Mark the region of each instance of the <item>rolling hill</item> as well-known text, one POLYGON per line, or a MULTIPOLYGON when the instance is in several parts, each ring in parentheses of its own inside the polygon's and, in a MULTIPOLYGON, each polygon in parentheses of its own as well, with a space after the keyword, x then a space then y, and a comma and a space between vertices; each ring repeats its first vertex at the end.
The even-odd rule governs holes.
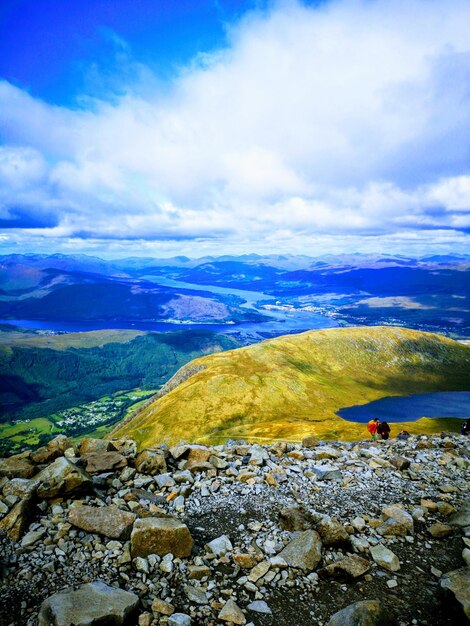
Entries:
MULTIPOLYGON (((357 327, 314 331, 272 339, 247 347, 199 358, 184 366, 149 405, 131 419, 117 426, 111 436, 132 436, 143 448, 164 441, 172 445, 183 440, 215 444, 229 438, 268 442, 279 439, 297 441, 310 434, 325 439, 356 439, 365 437, 365 425, 348 422, 335 415, 341 407, 365 403, 387 396, 436 391, 470 390, 470 347, 438 335, 394 327, 357 327)), ((450 421, 423 419, 405 426, 411 432, 431 432, 449 428, 450 421)), ((394 424, 395 428, 403 428, 403 424, 394 424)))

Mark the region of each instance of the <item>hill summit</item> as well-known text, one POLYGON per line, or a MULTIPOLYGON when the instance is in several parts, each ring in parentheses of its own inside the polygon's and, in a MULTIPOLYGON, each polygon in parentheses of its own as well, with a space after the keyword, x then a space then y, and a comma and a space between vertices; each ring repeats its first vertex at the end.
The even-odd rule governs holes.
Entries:
MULTIPOLYGON (((153 400, 139 413, 116 428, 112 436, 132 436, 142 448, 162 442, 173 444, 183 440, 215 445, 229 439, 269 442, 279 440, 298 441, 309 435, 324 439, 354 440, 364 436, 365 425, 345 421, 335 413, 343 407, 362 404, 384 397, 436 391, 457 391, 470 389, 470 348, 443 336, 395 327, 356 327, 314 331, 275 338, 248 347, 198 358, 180 369, 153 400)), ((395 424, 395 428, 406 428, 411 432, 437 432, 450 426, 450 420, 422 419, 415 423, 395 424)))

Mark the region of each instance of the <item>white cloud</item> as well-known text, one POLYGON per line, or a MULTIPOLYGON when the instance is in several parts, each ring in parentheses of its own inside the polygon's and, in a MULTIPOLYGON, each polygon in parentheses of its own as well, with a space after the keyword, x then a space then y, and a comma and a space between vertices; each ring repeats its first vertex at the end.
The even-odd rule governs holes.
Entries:
POLYGON ((459 229, 468 228, 470 204, 470 40, 468 36, 470 5, 466 0, 447 0, 342 0, 311 8, 292 2, 277 3, 267 14, 251 13, 231 29, 229 47, 197 60, 182 72, 166 92, 133 85, 117 102, 92 101, 90 110, 73 110, 47 105, 6 82, 0 83, 0 131, 6 145, 0 155, 1 202, 4 207, 22 205, 32 212, 55 212, 59 224, 47 231, 53 237, 155 238, 215 237, 231 246, 258 248, 281 241, 295 245, 330 235, 380 237, 402 242, 401 232, 416 232, 418 241, 453 238, 460 243, 459 229))

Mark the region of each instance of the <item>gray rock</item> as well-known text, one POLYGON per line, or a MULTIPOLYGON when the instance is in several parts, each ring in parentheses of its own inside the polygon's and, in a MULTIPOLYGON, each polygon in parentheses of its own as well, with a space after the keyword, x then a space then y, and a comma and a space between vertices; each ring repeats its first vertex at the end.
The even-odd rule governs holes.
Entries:
POLYGON ((133 524, 136 518, 135 514, 128 512, 122 511, 116 507, 93 507, 77 503, 69 509, 68 520, 71 524, 87 532, 96 533, 111 538, 122 540, 129 538, 133 524))
POLYGON ((100 581, 83 585, 75 590, 67 590, 57 593, 45 600, 41 606, 39 617, 39 626, 90 626, 106 624, 110 626, 131 626, 137 622, 137 608, 140 600, 135 594, 112 587, 100 581))
POLYGON ((401 471, 403 471, 409 468, 411 463, 410 460, 404 457, 400 456, 396 455, 398 456, 395 456, 390 459, 390 463, 397 469, 401 471))
POLYGON ((342 479, 342 474, 340 470, 336 467, 325 465, 317 465, 312 468, 314 473, 320 480, 324 480, 341 481, 342 479))
POLYGON ((335 613, 328 622, 328 626, 395 626, 396 622, 388 613, 377 600, 367 600, 354 603, 335 613))
POLYGON ((228 536, 223 535, 208 543, 205 547, 209 552, 218 556, 221 556, 233 550, 233 546, 228 536))
POLYGON ((316 569, 321 559, 322 551, 322 545, 319 534, 314 530, 307 530, 300 533, 277 555, 282 558, 289 566, 298 568, 307 571, 312 571, 316 569))
POLYGON ((440 580, 440 586, 458 602, 462 608, 467 618, 470 619, 470 567, 462 567, 462 568, 446 573, 440 580))
POLYGON ((448 519, 448 523, 453 526, 458 526, 456 527, 464 528, 470 525, 470 504, 465 504, 461 509, 451 515, 448 519))
POLYGON ((196 604, 201 605, 208 605, 208 599, 207 595, 203 590, 198 588, 191 585, 186 585, 184 588, 185 593, 189 601, 196 604))

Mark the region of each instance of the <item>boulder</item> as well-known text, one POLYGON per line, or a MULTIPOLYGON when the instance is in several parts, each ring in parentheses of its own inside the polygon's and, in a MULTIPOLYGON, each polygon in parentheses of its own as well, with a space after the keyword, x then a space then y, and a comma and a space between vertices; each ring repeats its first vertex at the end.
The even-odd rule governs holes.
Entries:
POLYGON ((114 506, 94 507, 81 504, 74 504, 70 509, 68 520, 71 524, 87 532, 100 534, 110 538, 122 540, 128 539, 130 535, 132 527, 136 517, 133 513, 122 511, 114 506))
POLYGON ((288 545, 277 555, 282 558, 289 566, 301 569, 305 571, 314 571, 317 567, 321 559, 322 549, 322 545, 319 534, 314 530, 307 530, 300 533, 292 539, 288 545))
POLYGON ((30 498, 25 498, 17 503, 13 507, 0 522, 0 531, 2 530, 6 532, 9 537, 12 541, 18 542, 26 529, 29 523, 30 518, 31 500, 30 498))
POLYGON ((34 462, 40 464, 46 464, 50 463, 60 456, 63 456, 66 450, 72 446, 68 438, 64 435, 59 435, 47 443, 47 446, 41 447, 32 453, 31 457, 34 462))
POLYGON ((398 558, 392 551, 387 548, 382 544, 378 544, 370 547, 370 553, 375 563, 387 570, 394 572, 400 570, 400 563, 398 558))
POLYGON ((36 478, 38 482, 37 495, 41 498, 53 498, 88 489, 92 483, 91 476, 81 468, 77 466, 64 457, 60 457, 39 473, 36 478))
POLYGON ((462 608, 464 613, 469 620, 470 618, 470 567, 463 567, 456 570, 454 570, 443 575, 440 580, 440 586, 458 602, 462 608))
POLYGON ((414 525, 412 516, 402 509, 396 506, 388 506, 383 509, 382 514, 385 521, 377 527, 377 531, 381 536, 394 535, 401 536, 412 535, 414 532, 414 525))
POLYGON ((465 502, 462 507, 458 511, 454 513, 449 517, 448 522, 450 525, 459 527, 464 528, 470 525, 470 502, 465 502))
POLYGON ((411 463, 412 462, 408 459, 402 456, 396 455, 398 456, 395 456, 390 459, 390 463, 397 469, 401 471, 403 471, 409 468, 411 463))
POLYGON ((204 446, 200 445, 193 445, 189 447, 188 460, 193 462, 204 463, 208 461, 210 457, 213 453, 211 450, 204 446))
POLYGON ((145 474, 153 476, 158 474, 167 472, 167 468, 164 454, 160 450, 145 450, 140 453, 135 460, 135 467, 139 473, 145 474))
POLYGON ((453 528, 449 525, 437 522, 428 527, 428 531, 431 536, 435 538, 444 538, 448 536, 453 533, 453 528))
POLYGON ((3 489, 4 496, 16 496, 22 499, 28 497, 32 496, 36 491, 38 485, 38 481, 34 478, 30 479, 18 478, 13 478, 6 483, 3 489))
POLYGON ((335 613, 330 619, 327 626, 396 626, 396 621, 377 600, 365 600, 356 602, 335 613))
POLYGON ((302 446, 309 449, 317 447, 319 444, 318 440, 313 436, 308 436, 302 439, 302 446))
POLYGON ((347 543, 351 540, 348 531, 339 522, 333 519, 328 516, 324 516, 316 525, 316 529, 320 536, 323 544, 327 546, 340 545, 347 543))
POLYGON ((108 440, 88 437, 84 437, 80 442, 78 449, 80 456, 93 453, 100 453, 112 451, 116 451, 116 449, 112 442, 108 440))
POLYGON ((366 573, 370 569, 371 563, 367 560, 356 555, 349 555, 330 564, 323 568, 320 573, 334 578, 337 577, 345 577, 354 579, 359 577, 366 573))
POLYGON ((121 469, 127 465, 127 459, 117 451, 108 451, 106 452, 95 452, 83 454, 81 455, 80 460, 84 465, 86 471, 90 474, 97 474, 107 472, 112 472, 121 469))
POLYGON ((137 443, 132 439, 112 439, 111 442, 114 448, 121 454, 127 458, 134 458, 137 453, 137 443))
POLYGON ((218 615, 218 619, 225 622, 230 622, 236 625, 242 625, 246 624, 246 619, 244 613, 232 599, 229 599, 224 606, 218 615))
POLYGON ((137 623, 137 611, 139 603, 138 595, 108 585, 100 581, 91 583, 85 584, 74 590, 70 589, 54 594, 42 603, 39 615, 39 626, 100 626, 104 624, 108 626, 131 626, 137 623))
POLYGON ((190 556, 193 545, 193 540, 187 526, 175 518, 162 518, 150 517, 143 519, 138 519, 134 524, 133 530, 131 534, 132 554, 134 558, 138 556, 146 557, 150 554, 156 554, 162 556, 170 553, 176 557, 186 557, 190 556))
POLYGON ((29 459, 18 456, 13 456, 8 458, 0 458, 0 478, 4 477, 9 478, 30 478, 37 473, 37 469, 33 463, 29 459))

